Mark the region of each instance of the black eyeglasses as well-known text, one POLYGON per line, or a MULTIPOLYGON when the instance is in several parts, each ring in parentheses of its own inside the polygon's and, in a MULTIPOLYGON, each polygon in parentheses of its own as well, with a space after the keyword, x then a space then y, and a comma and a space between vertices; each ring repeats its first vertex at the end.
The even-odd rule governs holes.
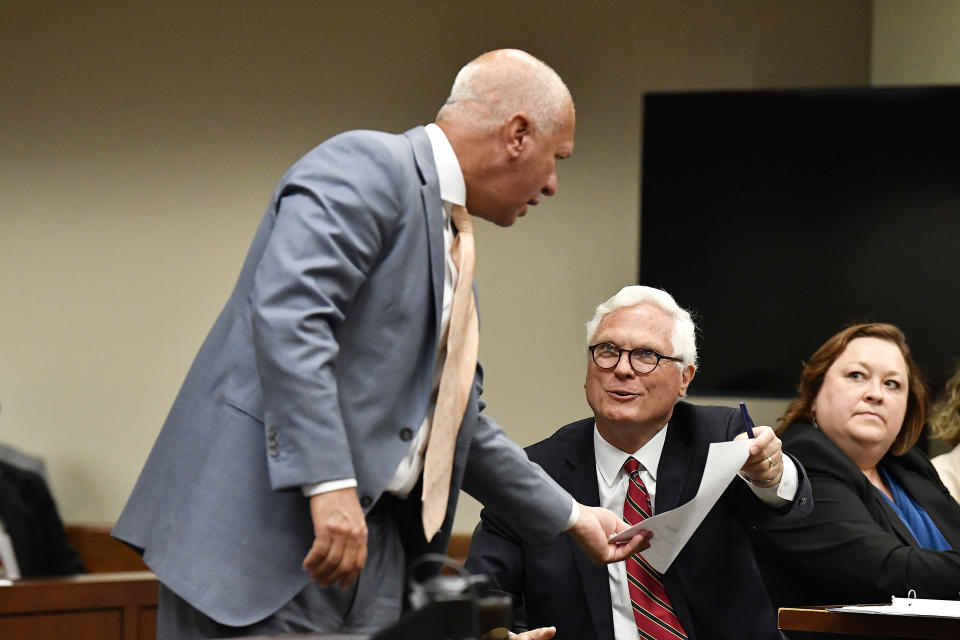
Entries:
POLYGON ((682 358, 667 356, 647 347, 640 347, 628 350, 611 343, 604 342, 593 345, 588 348, 592 355, 593 360, 598 367, 609 370, 617 367, 623 353, 627 353, 630 366, 638 374, 645 374, 654 371, 663 359, 676 362, 682 362, 682 358))

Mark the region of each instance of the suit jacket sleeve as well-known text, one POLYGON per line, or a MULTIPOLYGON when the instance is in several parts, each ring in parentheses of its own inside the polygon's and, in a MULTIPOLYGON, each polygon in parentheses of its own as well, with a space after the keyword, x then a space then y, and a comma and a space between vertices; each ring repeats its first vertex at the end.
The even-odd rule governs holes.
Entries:
POLYGON ((466 561, 466 568, 473 574, 483 574, 489 577, 493 589, 511 596, 515 607, 522 602, 524 579, 524 556, 521 539, 485 508, 481 513, 481 521, 475 529, 471 540, 470 551, 466 561))
MULTIPOLYGON (((493 592, 510 597, 514 610, 512 630, 518 634, 529 629, 524 605, 526 586, 526 556, 522 540, 487 509, 482 509, 481 514, 481 521, 475 529, 471 540, 470 551, 465 563, 466 570, 475 575, 486 575, 490 582, 490 587, 493 592)), ((549 623, 554 625, 558 622, 554 620, 549 623)), ((546 555, 552 556, 544 550, 546 555)))
POLYGON ((265 425, 282 427, 289 457, 285 464, 270 466, 271 484, 275 489, 355 477, 347 434, 339 404, 336 365, 338 346, 335 335, 355 296, 388 241, 402 206, 399 200, 405 178, 394 169, 403 164, 379 138, 354 131, 329 140, 291 168, 277 189, 275 226, 256 273, 251 300, 254 339, 259 377, 263 389, 265 425))
MULTIPOLYGON (((522 448, 506 436, 502 427, 484 413, 485 404, 481 399, 478 404, 479 411, 469 447, 462 488, 505 522, 525 541, 532 544, 543 544, 556 538, 568 521, 573 505, 573 497, 537 464, 530 460, 522 448)), ((475 385, 478 395, 482 386, 482 376, 479 367, 475 385)))
MULTIPOLYGON (((891 595, 905 596, 911 588, 921 597, 956 599, 960 577, 960 553, 953 551, 938 552, 919 548, 899 519, 847 456, 819 431, 808 425, 793 425, 788 431, 796 429, 801 437, 792 439, 785 433, 785 447, 803 461, 813 486, 814 510, 808 518, 792 521, 769 521, 763 530, 760 545, 765 552, 770 553, 782 571, 795 576, 804 586, 806 602, 796 604, 887 601, 891 595)), ((930 478, 912 471, 908 490, 929 513, 942 507, 953 509, 953 523, 941 520, 938 524, 948 539, 960 535, 960 509, 939 503, 948 500, 943 489, 934 486, 930 478)), ((888 456, 889 464, 900 469, 902 462, 888 456)))

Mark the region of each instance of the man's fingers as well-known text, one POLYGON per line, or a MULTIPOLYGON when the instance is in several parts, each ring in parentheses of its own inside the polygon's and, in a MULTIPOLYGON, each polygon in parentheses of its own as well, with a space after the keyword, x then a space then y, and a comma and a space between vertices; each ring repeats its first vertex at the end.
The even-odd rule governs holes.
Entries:
POLYGON ((304 559, 302 566, 305 571, 312 572, 317 568, 329 551, 331 543, 330 539, 326 538, 324 539, 315 539, 313 544, 304 559))
POLYGON ((650 547, 650 541, 653 536, 652 532, 641 530, 626 544, 619 545, 615 545, 612 553, 612 557, 611 561, 616 562, 623 560, 650 547))
POLYGON ((556 633, 556 628, 551 626, 552 627, 544 627, 526 631, 520 634, 508 633, 508 640, 548 640, 554 637, 556 633))
POLYGON ((366 544, 355 544, 350 546, 347 553, 341 562, 340 568, 343 573, 339 583, 340 588, 345 589, 349 587, 354 582, 365 565, 366 555, 366 544))
POLYGON ((741 470, 755 476, 768 472, 780 463, 782 456, 782 443, 770 427, 765 426, 756 428, 757 437, 751 441, 750 455, 741 470))
POLYGON ((326 587, 338 582, 342 588, 346 588, 355 581, 365 564, 367 555, 365 536, 360 540, 349 538, 334 538, 331 545, 317 540, 304 561, 304 568, 310 572, 311 579, 326 587), (325 547, 326 551, 322 552, 325 547))
POLYGON ((334 582, 343 576, 344 571, 341 567, 344 556, 344 546, 342 538, 335 538, 327 553, 311 573, 311 578, 325 587, 329 586, 334 582))

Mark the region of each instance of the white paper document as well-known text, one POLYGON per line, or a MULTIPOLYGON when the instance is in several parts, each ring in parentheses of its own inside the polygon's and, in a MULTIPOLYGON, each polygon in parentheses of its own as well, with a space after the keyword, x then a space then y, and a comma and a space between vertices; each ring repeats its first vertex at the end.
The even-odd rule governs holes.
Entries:
POLYGON ((611 542, 628 542, 641 528, 653 532, 650 548, 640 553, 653 568, 662 573, 666 571, 745 462, 749 456, 750 440, 745 440, 711 443, 709 449, 701 482, 696 495, 691 501, 672 510, 655 515, 611 538, 611 542))
POLYGON ((941 617, 960 618, 960 601, 952 600, 942 600, 915 598, 911 597, 903 598, 894 596, 890 605, 866 605, 834 607, 827 610, 832 611, 889 615, 907 615, 941 617))

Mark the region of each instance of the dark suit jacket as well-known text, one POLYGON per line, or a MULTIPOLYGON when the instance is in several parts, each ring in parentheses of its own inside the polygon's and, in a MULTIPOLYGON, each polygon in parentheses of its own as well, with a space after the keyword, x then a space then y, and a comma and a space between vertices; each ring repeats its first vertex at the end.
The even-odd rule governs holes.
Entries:
POLYGON ((82 561, 69 543, 52 497, 43 478, 37 474, 0 461, 0 518, 12 542, 22 578, 74 574, 85 572, 82 561))
POLYGON ((775 605, 836 604, 889 602, 891 595, 904 596, 913 588, 919 597, 956 599, 960 590, 960 529, 960 506, 951 498, 925 454, 913 448, 902 456, 887 455, 881 463, 895 480, 923 507, 955 550, 941 552, 922 549, 880 492, 876 490, 848 457, 823 432, 808 424, 797 423, 790 426, 782 436, 784 448, 803 462, 813 487, 815 507, 810 517, 798 522, 768 522, 758 530, 757 547, 758 558, 775 605))
MULTIPOLYGON (((794 503, 779 513, 764 505, 739 478, 734 480, 664 575, 664 582, 676 611, 690 638, 757 640, 780 638, 773 612, 754 559, 747 532, 768 517, 792 519, 810 511, 810 486, 799 463, 800 485, 794 503)), ((543 547, 525 544, 501 521, 485 509, 471 544, 466 568, 491 576, 494 588, 510 594, 525 605, 527 627, 557 626, 557 640, 614 640, 607 567, 595 567, 566 535, 543 547)), ((656 512, 665 512, 691 500, 697 492, 710 442, 728 441, 745 428, 738 412, 728 408, 695 406, 680 401, 674 411, 657 472, 656 512)), ((579 501, 587 505, 600 505, 593 442, 593 418, 566 425, 549 438, 527 448, 528 454, 579 501)))

